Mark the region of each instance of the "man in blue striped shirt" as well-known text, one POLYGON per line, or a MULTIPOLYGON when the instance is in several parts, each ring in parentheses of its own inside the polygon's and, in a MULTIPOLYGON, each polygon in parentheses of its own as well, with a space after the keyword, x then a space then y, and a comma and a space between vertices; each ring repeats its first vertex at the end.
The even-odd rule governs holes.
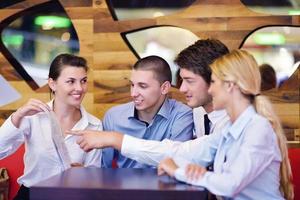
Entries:
MULTIPOLYGON (((172 78, 170 68, 167 62, 159 56, 149 56, 139 60, 133 67, 130 81, 131 85, 131 96, 133 101, 128 103, 116 106, 106 112, 103 122, 104 131, 116 131, 142 139, 162 141, 163 139, 167 139, 179 141, 186 141, 192 139, 193 127, 193 121, 192 110, 187 106, 173 99, 168 98, 167 96, 171 87, 171 82, 172 78)), ((112 167, 112 161, 115 157, 119 168, 140 168, 149 167, 149 165, 143 164, 123 156, 118 151, 111 148, 103 149, 102 164, 103 167, 112 167)))

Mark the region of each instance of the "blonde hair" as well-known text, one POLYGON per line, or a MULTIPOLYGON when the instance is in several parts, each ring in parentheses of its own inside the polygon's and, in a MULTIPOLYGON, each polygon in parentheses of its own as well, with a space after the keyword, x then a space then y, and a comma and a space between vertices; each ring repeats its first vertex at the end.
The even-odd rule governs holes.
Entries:
POLYGON ((263 116, 269 120, 276 134, 279 147, 281 152, 282 160, 280 168, 280 190, 283 194, 286 199, 290 200, 294 198, 293 186, 291 182, 292 175, 291 170, 285 136, 279 119, 274 111, 271 103, 266 96, 260 95, 261 78, 258 66, 253 56, 246 51, 242 50, 234 50, 229 53, 216 60, 211 66, 212 72, 219 78, 224 81, 231 81, 237 84, 244 95, 249 98, 254 105, 257 113, 263 116))

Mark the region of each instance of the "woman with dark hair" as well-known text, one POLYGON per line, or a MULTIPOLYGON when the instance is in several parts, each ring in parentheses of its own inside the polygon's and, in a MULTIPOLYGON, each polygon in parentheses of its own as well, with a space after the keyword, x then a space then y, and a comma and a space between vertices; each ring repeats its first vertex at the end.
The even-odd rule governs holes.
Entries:
POLYGON ((24 105, 18 109, 4 122, 0 129, 0 159, 4 158, 12 154, 25 142, 25 147, 24 162, 25 166, 24 173, 17 181, 21 186, 15 199, 29 199, 29 188, 36 183, 55 175, 71 167, 80 166, 90 166, 101 167, 101 150, 93 150, 87 153, 80 149, 76 142, 78 136, 64 135, 65 130, 69 130, 73 129, 80 130, 88 129, 97 130, 102 130, 102 124, 100 120, 88 113, 86 111, 81 104, 84 97, 87 91, 87 73, 88 69, 86 61, 84 58, 68 54, 61 54, 56 57, 51 64, 49 73, 48 82, 53 98, 50 102, 45 103, 37 99, 31 99, 24 105))

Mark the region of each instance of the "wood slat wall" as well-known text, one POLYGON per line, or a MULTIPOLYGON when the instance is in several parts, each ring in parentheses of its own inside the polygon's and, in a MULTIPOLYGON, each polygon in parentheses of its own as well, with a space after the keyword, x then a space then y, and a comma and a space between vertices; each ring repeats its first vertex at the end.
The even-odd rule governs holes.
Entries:
MULTIPOLYGON (((100 118, 102 118, 106 110, 112 106, 129 101, 130 101, 129 90, 129 80, 131 66, 137 59, 121 38, 120 33, 123 32, 154 25, 172 25, 184 28, 191 31, 201 38, 213 37, 221 40, 231 49, 238 48, 246 35, 258 27, 269 25, 300 25, 300 16, 274 16, 256 13, 250 10, 246 7, 238 0, 199 0, 190 7, 178 13, 153 19, 144 19, 120 21, 114 21, 110 13, 104 0, 82 0, 78 1, 64 0, 59 1, 64 7, 67 13, 70 17, 75 27, 78 34, 80 45, 80 55, 85 57, 88 60, 91 70, 89 74, 89 91, 84 101, 84 104, 88 111, 100 118)), ((265 93, 270 96, 279 115, 288 136, 289 140, 299 140, 299 68, 290 80, 279 90, 265 93)), ((41 88, 36 91, 32 90, 18 74, 0 52, 0 74, 14 87, 22 94, 22 98, 15 102, 0 108, 0 124, 16 109, 23 104, 30 98, 34 97, 45 101, 49 101, 49 93, 47 87, 41 88)), ((46 2, 45 0, 27 0, 4 9, 0 9, 0 21, 26 8, 46 2)), ((184 101, 183 96, 174 88, 171 93, 172 97, 184 101)))

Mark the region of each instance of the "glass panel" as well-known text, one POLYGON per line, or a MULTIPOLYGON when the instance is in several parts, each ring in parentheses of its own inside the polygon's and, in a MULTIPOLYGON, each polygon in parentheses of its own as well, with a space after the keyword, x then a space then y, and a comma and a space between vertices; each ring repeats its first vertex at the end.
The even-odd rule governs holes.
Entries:
POLYGON ((54 57, 61 53, 79 53, 79 46, 78 37, 70 19, 69 18, 61 5, 56 1, 46 3, 41 4, 24 11, 1 22, 1 27, 5 27, 1 29, 1 49, 6 57, 20 74, 30 85, 34 89, 45 85, 47 81, 49 66, 54 57))
POLYGON ((276 73, 276 86, 279 86, 292 75, 299 65, 300 63, 300 27, 288 26, 271 26, 269 27, 265 27, 257 30, 247 37, 245 41, 242 46, 242 49, 245 49, 252 53, 256 59, 259 65, 268 64, 272 66, 276 73))
POLYGON ((175 58, 180 51, 192 44, 199 39, 195 34, 188 30, 181 28, 169 26, 159 26, 157 27, 152 27, 129 32, 127 33, 121 33, 124 39, 129 45, 129 46, 138 58, 145 57, 151 55, 157 55, 165 59, 169 64, 171 68, 173 77, 172 84, 176 86, 176 75, 178 67, 174 62, 175 58))
POLYGON ((13 102, 19 99, 22 96, 6 81, 2 75, 0 75, 0 97, 1 95, 0 102, 0 107, 13 102))
POLYGON ((250 9, 255 12, 262 13, 277 15, 300 15, 300 0, 252 0, 241 0, 241 2, 247 6, 250 9))
POLYGON ((121 0, 106 0, 112 15, 115 20, 128 20, 144 18, 153 18, 168 15, 182 10, 186 8, 197 0, 175 0, 177 1, 171 0, 125 0, 127 1, 121 0))

